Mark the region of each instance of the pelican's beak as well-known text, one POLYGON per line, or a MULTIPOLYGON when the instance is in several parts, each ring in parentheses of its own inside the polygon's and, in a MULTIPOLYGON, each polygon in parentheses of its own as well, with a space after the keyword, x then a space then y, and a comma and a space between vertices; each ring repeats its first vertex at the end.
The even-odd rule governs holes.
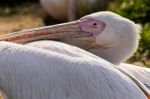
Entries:
POLYGON ((0 41, 7 41, 19 43, 26 43, 32 41, 44 39, 52 39, 56 40, 70 38, 74 38, 87 37, 91 36, 91 33, 89 33, 82 31, 81 27, 80 26, 80 20, 75 21, 66 23, 64 23, 56 25, 49 26, 37 28, 16 32, 13 33, 0 36, 0 41))

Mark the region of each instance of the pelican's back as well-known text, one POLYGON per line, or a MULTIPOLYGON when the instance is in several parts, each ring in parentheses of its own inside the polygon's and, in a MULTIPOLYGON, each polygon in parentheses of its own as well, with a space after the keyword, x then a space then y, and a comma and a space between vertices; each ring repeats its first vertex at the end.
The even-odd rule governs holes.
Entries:
POLYGON ((145 67, 142 67, 130 64, 123 63, 119 66, 117 67, 119 68, 126 72, 130 73, 130 75, 133 75, 135 77, 147 86, 147 87, 150 91, 150 69, 145 67))
POLYGON ((130 79, 114 68, 112 64, 107 62, 103 60, 89 59, 77 57, 72 57, 54 52, 27 46, 26 45, 22 45, 5 42, 0 42, 0 86, 2 90, 7 95, 8 99, 146 99, 146 96, 144 94, 130 79))

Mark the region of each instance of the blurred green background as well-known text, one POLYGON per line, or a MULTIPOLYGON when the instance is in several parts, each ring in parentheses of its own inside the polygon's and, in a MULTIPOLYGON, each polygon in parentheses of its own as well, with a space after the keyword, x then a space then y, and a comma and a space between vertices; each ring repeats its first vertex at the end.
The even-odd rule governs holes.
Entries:
POLYGON ((118 3, 118 7, 114 6, 110 6, 108 9, 117 13, 132 20, 137 23, 141 25, 142 26, 142 30, 140 44, 138 50, 133 57, 129 60, 130 62, 134 61, 138 61, 143 63, 146 66, 150 67, 150 8, 149 4, 150 6, 150 1, 148 0, 115 0, 117 1, 114 1, 118 3))
MULTIPOLYGON (((150 1, 148 0, 97 0, 96 5, 96 6, 88 8, 84 7, 88 5, 85 4, 80 6, 80 2, 77 6, 78 6, 77 16, 78 18, 88 13, 91 13, 96 11, 107 10, 115 12, 125 17, 130 19, 139 24, 142 26, 142 30, 140 44, 138 49, 134 56, 130 59, 129 58, 128 62, 135 63, 149 67, 150 67, 150 1)), ((40 4, 38 0, 1 0, 0 3, 0 34, 2 34, 16 31, 24 29, 36 27, 45 25, 44 24, 43 19, 47 14, 43 9, 40 4)))

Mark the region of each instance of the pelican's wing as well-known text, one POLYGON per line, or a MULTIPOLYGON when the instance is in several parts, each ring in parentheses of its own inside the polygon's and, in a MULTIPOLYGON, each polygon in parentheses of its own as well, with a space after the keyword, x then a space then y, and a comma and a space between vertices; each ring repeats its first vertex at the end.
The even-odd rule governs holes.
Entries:
MULTIPOLYGON (((101 61, 102 59, 99 57, 86 51, 81 49, 77 47, 62 43, 54 41, 37 41, 33 42, 25 45, 33 46, 39 48, 45 49, 46 50, 55 52, 67 55, 74 57, 79 57, 91 59, 97 59, 101 61)), ((150 95, 150 91, 147 89, 148 85, 147 88, 144 84, 146 83, 144 82, 140 79, 139 80, 136 74, 136 76, 132 76, 132 74, 125 69, 123 69, 123 66, 118 66, 117 69, 119 68, 123 71, 120 71, 124 73, 129 77, 140 87, 141 87, 142 90, 149 95, 150 95)), ((127 68, 132 71, 132 68, 129 68, 124 66, 124 68, 127 68)), ((127 65, 126 63, 125 65, 127 65)), ((140 76, 140 73, 139 74, 140 76)))
MULTIPOLYGON (((63 54, 68 55, 74 57, 81 57, 100 59, 99 57, 86 51, 74 46, 69 45, 64 43, 53 41, 37 41, 30 43, 29 43, 25 45, 33 46, 39 48, 45 49, 49 51, 53 51, 54 52, 63 54)), ((117 67, 125 71, 127 70, 127 71, 140 81, 143 82, 150 90, 150 70, 149 68, 141 67, 129 64, 122 63, 120 66, 117 67)))
POLYGON ((73 57, 83 57, 95 59, 94 58, 98 59, 97 58, 99 59, 99 57, 84 50, 78 47, 66 44, 61 42, 47 40, 43 40, 41 41, 37 41, 29 43, 26 44, 26 45, 39 48, 44 49, 46 50, 55 52, 61 54, 67 55, 73 57))
POLYGON ((123 63, 119 66, 120 68, 121 69, 125 71, 127 71, 131 74, 136 78, 145 84, 147 87, 148 88, 150 89, 150 69, 145 67, 142 67, 134 65, 123 63))
POLYGON ((99 98, 106 99, 146 99, 146 97, 142 91, 126 76, 119 71, 110 63, 106 61, 99 59, 100 60, 93 59, 89 59, 82 57, 70 57, 65 55, 42 49, 12 43, 4 42, 0 42, 0 86, 2 90, 8 97, 8 99, 69 99, 101 99, 99 98))

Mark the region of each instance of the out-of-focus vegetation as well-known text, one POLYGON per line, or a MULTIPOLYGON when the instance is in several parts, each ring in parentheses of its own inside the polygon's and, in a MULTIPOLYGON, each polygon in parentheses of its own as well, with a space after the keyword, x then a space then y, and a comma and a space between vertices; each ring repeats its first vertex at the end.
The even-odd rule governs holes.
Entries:
POLYGON ((109 8, 110 10, 119 14, 134 21, 135 22, 141 24, 143 29, 142 30, 140 44, 138 50, 135 54, 130 60, 131 61, 139 61, 143 62, 146 66, 150 66, 150 61, 149 63, 150 59, 150 1, 148 0, 115 0, 109 8))
POLYGON ((26 10, 30 10, 31 5, 33 4, 34 7, 34 3, 38 3, 40 1, 38 0, 0 0, 0 16, 10 16, 21 13, 24 11, 20 11, 26 7, 28 9, 26 10))

